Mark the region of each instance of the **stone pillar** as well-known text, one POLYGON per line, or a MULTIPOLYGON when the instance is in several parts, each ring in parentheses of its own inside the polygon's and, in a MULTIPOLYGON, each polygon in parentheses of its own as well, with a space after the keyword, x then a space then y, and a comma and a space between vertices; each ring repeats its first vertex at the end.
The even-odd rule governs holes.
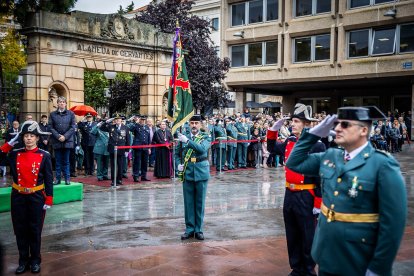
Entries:
POLYGON ((412 84, 412 88, 411 105, 411 126, 407 126, 407 128, 411 128, 411 134, 410 132, 411 136, 411 140, 414 140, 413 138, 414 132, 414 84, 412 84))
POLYGON ((246 103, 246 92, 242 91, 238 92, 235 93, 235 109, 236 113, 239 112, 243 113, 246 103))
POLYGON ((282 104, 282 108, 281 110, 282 114, 289 113, 293 114, 293 112, 295 104, 295 97, 291 95, 287 96, 283 96, 282 104))

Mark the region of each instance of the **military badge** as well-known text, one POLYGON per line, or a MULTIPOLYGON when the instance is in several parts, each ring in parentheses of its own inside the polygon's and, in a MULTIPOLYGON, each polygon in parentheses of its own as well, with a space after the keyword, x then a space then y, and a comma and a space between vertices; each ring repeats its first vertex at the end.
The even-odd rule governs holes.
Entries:
POLYGON ((357 192, 356 188, 358 185, 357 176, 355 176, 352 181, 352 187, 349 189, 348 194, 351 198, 354 198, 358 196, 358 190, 357 192))

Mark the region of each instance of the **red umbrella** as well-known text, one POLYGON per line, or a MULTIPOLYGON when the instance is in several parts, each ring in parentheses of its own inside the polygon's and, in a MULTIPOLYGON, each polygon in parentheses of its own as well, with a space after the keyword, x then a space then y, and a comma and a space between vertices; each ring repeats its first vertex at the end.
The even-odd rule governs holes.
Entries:
POLYGON ((89 113, 93 116, 99 115, 98 114, 91 106, 85 105, 78 105, 70 108, 70 110, 74 112, 76 115, 80 116, 84 116, 89 113))

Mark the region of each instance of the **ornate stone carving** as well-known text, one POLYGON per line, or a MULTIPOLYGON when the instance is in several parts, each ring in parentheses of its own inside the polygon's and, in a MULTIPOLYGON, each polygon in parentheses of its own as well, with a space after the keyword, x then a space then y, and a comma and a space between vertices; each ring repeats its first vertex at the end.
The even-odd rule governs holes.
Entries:
POLYGON ((127 19, 126 19, 120 15, 116 14, 110 15, 110 16, 107 24, 102 27, 101 28, 101 37, 116 39, 129 40, 134 40, 134 35, 129 29, 127 19))

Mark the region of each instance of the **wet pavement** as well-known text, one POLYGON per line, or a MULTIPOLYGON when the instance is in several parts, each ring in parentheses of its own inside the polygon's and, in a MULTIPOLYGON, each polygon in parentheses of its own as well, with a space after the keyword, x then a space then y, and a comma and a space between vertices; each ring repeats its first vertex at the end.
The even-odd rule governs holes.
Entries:
MULTIPOLYGON (((209 182, 206 205, 204 234, 207 239, 203 242, 189 241, 181 242, 179 237, 184 231, 182 186, 180 182, 171 180, 124 186, 114 191, 104 187, 85 185, 84 201, 57 205, 48 210, 43 231, 42 248, 43 259, 42 266, 42 275, 83 275, 88 274, 111 275, 118 273, 125 275, 250 275, 254 274, 271 275, 285 275, 289 274, 282 214, 284 171, 282 167, 277 168, 242 170, 235 172, 227 172, 213 176, 209 182)), ((405 146, 404 151, 396 155, 401 164, 403 174, 406 179, 409 209, 406 231, 394 268, 394 275, 414 275, 414 147, 405 146)), ((16 267, 17 251, 9 213, 0 213, 0 239, 6 248, 7 272, 12 274, 16 267)))

